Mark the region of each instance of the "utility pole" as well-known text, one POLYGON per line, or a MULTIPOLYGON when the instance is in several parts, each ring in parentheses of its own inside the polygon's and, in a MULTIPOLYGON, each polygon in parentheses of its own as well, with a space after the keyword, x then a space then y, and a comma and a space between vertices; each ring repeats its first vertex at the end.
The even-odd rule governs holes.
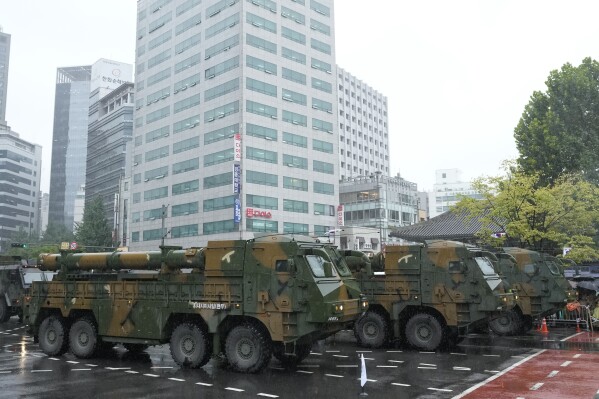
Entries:
POLYGON ((168 233, 169 232, 165 232, 165 221, 167 209, 169 205, 169 204, 165 205, 162 205, 161 218, 161 247, 164 247, 164 241, 165 237, 168 233))

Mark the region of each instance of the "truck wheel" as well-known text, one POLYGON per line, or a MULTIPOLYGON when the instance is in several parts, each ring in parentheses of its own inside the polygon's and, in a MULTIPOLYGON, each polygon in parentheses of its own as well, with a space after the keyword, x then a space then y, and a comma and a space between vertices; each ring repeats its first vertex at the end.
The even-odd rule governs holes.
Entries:
POLYGON ((123 346, 126 350, 132 353, 140 353, 147 349, 150 346, 145 344, 128 343, 124 343, 123 346))
POLYGON ((367 311, 356 323, 354 327, 354 333, 360 346, 372 348, 380 348, 388 342, 389 338, 389 327, 387 321, 384 316, 377 312, 367 311))
POLYGON ((189 323, 182 323, 177 326, 171 335, 170 344, 170 348, 171 354, 176 363, 183 367, 194 368, 198 368, 208 363, 210 356, 208 341, 206 334, 199 326, 189 323))
POLYGON ((296 345, 296 355, 286 354, 282 343, 278 343, 273 346, 273 353, 274 357, 282 363, 286 367, 291 367, 296 366, 304 360, 310 353, 312 345, 310 344, 304 344, 296 345))
POLYGON ((520 319, 519 314, 511 310, 508 311, 502 312, 499 316, 489 321, 489 328, 496 334, 501 336, 514 335, 518 333, 520 328, 521 323, 520 319))
POLYGON ((437 318, 432 315, 423 313, 418 313, 410 318, 407 323, 405 331, 407 340, 412 346, 421 350, 430 351, 436 350, 442 342, 443 334, 443 329, 437 318))
POLYGON ((99 346, 98 342, 97 329, 93 321, 86 317, 84 317, 77 320, 71 327, 69 335, 69 344, 71 352, 77 357, 85 359, 93 356, 97 351, 99 346))
POLYGON ((5 299, 4 297, 0 297, 0 322, 4 322, 8 321, 11 315, 5 299))
POLYGON ((272 355, 272 348, 270 338, 259 328, 251 324, 244 324, 233 328, 227 337, 226 341, 225 350, 226 356, 231 367, 238 372, 247 373, 255 373, 259 372, 267 366, 272 355))
POLYGON ((67 329, 64 321, 62 317, 52 316, 47 316, 42 322, 39 329, 39 345, 43 352, 51 356, 60 355, 66 352, 68 345, 68 340, 67 329))

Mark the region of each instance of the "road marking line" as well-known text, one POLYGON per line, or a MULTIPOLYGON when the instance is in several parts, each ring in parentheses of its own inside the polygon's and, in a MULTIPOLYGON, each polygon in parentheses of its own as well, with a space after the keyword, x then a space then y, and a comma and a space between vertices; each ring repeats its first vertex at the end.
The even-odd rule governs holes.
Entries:
POLYGON ((453 370, 458 371, 471 371, 471 368, 467 367, 461 367, 455 366, 454 365, 453 370))
POLYGON ((214 384, 199 382, 197 382, 196 385, 206 386, 208 387, 212 387, 213 385, 214 384))
POLYGON ((560 365, 562 366, 560 367, 565 367, 569 366, 572 362, 573 361, 566 361, 560 365))
POLYGON ((403 353, 403 351, 399 350, 388 350, 387 353, 403 353))
POLYGON ((467 356, 467 354, 463 353, 450 353, 450 355, 456 355, 467 356))
POLYGON ((449 389, 445 389, 435 388, 430 387, 426 389, 428 389, 428 390, 444 392, 451 392, 453 391, 449 389))
POLYGON ((484 372, 494 373, 498 373, 501 371, 495 370, 484 370, 484 372))
POLYGON ((537 383, 533 385, 530 389, 531 390, 537 390, 545 384, 543 383, 537 383))
POLYGON ((127 370, 126 372, 125 370, 125 373, 134 374, 138 374, 139 372, 131 370, 127 370))
POLYGON ((573 358, 577 358, 581 357, 581 354, 577 354, 573 356, 573 358))
POLYGON ((341 351, 337 350, 327 350, 326 353, 338 353, 341 351))
POLYGON ((396 383, 390 383, 393 385, 407 387, 411 386, 410 384, 396 383))
POLYGON ((380 368, 396 368, 399 366, 393 365, 378 365, 375 367, 380 368))
POLYGON ((51 360, 57 361, 60 360, 60 359, 52 357, 49 357, 50 361, 51 360))
POLYGON ((77 361, 67 361, 67 363, 75 364, 79 364, 79 362, 77 361))
POLYGON ((584 332, 579 332, 581 333, 577 333, 560 340, 560 342, 564 342, 579 335, 584 334, 586 333, 584 332))
POLYGON ((435 367, 428 367, 418 366, 418 369, 424 369, 433 370, 437 370, 437 368, 435 367))
POLYGON ((364 360, 376 360, 373 358, 364 358, 364 360))
POLYGON ((30 355, 37 357, 45 357, 45 355, 33 353, 30 355))
POLYGON ((183 379, 171 377, 172 378, 168 378, 169 380, 181 382, 185 382, 185 380, 183 379))
POLYGON ((314 352, 310 352, 310 355, 313 355, 322 356, 322 353, 314 352))
POLYGON ((335 367, 342 368, 353 368, 353 367, 357 368, 359 366, 357 365, 338 365, 335 367))
POLYGON ((527 358, 524 356, 518 355, 514 355, 510 357, 514 358, 518 358, 523 359, 527 358))
POLYGON ((343 376, 339 375, 329 374, 325 374, 325 376, 333 377, 338 378, 343 378, 343 376))
MULTIPOLYGON (((366 379, 367 382, 377 382, 377 380, 370 379, 366 379)), ((360 380, 360 378, 355 379, 358 380, 360 380)))
POLYGON ((143 374, 144 376, 153 377, 159 377, 159 375, 151 374, 143 374))
POLYGON ((225 390, 228 390, 238 392, 243 392, 244 390, 242 389, 230 387, 226 387, 225 390))
POLYGON ((500 357, 500 355, 494 354, 483 354, 483 356, 490 357, 500 357))
POLYGON ((174 367, 170 366, 154 366, 149 368, 153 369, 171 369, 174 367))
POLYGON ((7 374, 13 372, 10 370, 6 370, 8 371, 0 371, 0 374, 7 374))
POLYGON ((128 370, 132 368, 130 367, 123 367, 119 368, 113 367, 105 367, 105 369, 113 371, 128 370))
POLYGON ((97 365, 93 364, 86 364, 86 366, 91 367, 97 367, 97 365))
POLYGON ((404 361, 400 360, 388 360, 388 362, 397 363, 404 363, 404 361))
POLYGON ((435 364, 429 364, 423 363, 419 363, 420 366, 426 366, 433 367, 437 367, 437 365, 435 364))
POLYGON ((350 356, 344 355, 331 355, 334 357, 344 358, 348 358, 350 356))
POLYGON ((321 366, 319 365, 303 364, 297 367, 304 368, 318 368, 321 366))
POLYGON ((356 350, 356 353, 370 353, 373 351, 367 350, 356 350))
POLYGON ((270 394, 262 393, 258 393, 257 396, 262 396, 272 398, 277 398, 280 396, 270 394))
POLYGON ((479 388, 507 373, 520 365, 541 354, 547 350, 543 349, 543 350, 539 351, 519 361, 507 368, 498 373, 475 385, 458 395, 451 399, 460 399, 479 388))
POLYGON ((299 373, 308 374, 312 374, 315 372, 303 370, 298 370, 295 372, 299 373))
POLYGON ((54 370, 44 369, 40 369, 38 370, 31 370, 32 373, 37 372, 50 372, 54 370))
POLYGON ((78 369, 71 369, 71 371, 91 371, 91 368, 80 368, 78 369))
POLYGON ((425 354, 433 354, 436 352, 425 351, 421 351, 418 353, 425 354))
POLYGON ((547 377, 547 378, 551 378, 558 374, 560 372, 556 370, 554 370, 548 374, 547 377))

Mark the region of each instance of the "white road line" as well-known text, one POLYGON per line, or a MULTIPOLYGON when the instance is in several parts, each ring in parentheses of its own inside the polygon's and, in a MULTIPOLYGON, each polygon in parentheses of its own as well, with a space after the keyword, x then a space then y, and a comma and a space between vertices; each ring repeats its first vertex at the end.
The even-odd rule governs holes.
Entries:
MULTIPOLYGON (((365 380, 368 382, 376 382, 379 380, 367 379, 365 380)), ((360 378, 355 379, 358 380, 360 380, 360 378)))
POLYGON ((380 368, 396 368, 399 366, 393 365, 378 365, 375 367, 380 368))
POLYGON ((357 365, 336 365, 336 367, 341 368, 356 368, 359 366, 357 365))
POLYGON ((183 379, 171 377, 172 378, 168 378, 169 380, 181 382, 185 382, 185 380, 183 379))
POLYGON ((577 333, 560 340, 560 342, 563 342, 568 340, 579 335, 584 334, 586 333, 584 332, 579 332, 581 333, 577 333))
POLYGON ((313 355, 322 356, 322 353, 312 352, 310 352, 310 355, 313 355))
POLYGON ((395 363, 404 363, 404 361, 400 360, 388 360, 388 362, 395 363))
POLYGON ((0 370, 0 374, 5 374, 12 373, 12 372, 11 370, 3 371, 5 370, 1 371, 0 370))
POLYGON ((388 350, 387 353, 403 353, 403 351, 399 350, 388 350))
POLYGON ((418 369, 436 370, 438 369, 435 367, 434 367, 418 366, 418 369))
POLYGON ((60 359, 52 357, 49 357, 50 361, 51 360, 57 361, 60 360, 60 359))
POLYGON ((123 367, 119 368, 115 367, 105 367, 105 369, 113 371, 128 370, 132 368, 130 367, 123 367))
MULTIPOLYGON (((544 349, 527 357, 496 374, 479 383, 464 391, 458 395, 453 397, 452 399, 460 399, 479 388, 507 373, 520 365, 541 354, 547 351, 544 349)), ((516 357, 515 355, 511 357, 516 357)))
POLYGON ((373 351, 367 350, 356 350, 356 353, 370 353, 373 351))
POLYGON ((551 378, 558 374, 560 372, 556 370, 554 370, 548 374, 547 377, 547 378, 551 378))
POLYGON ((426 351, 421 351, 418 353, 425 354, 433 354, 436 352, 426 351))
POLYGON ((258 393, 257 396, 261 396, 271 398, 277 398, 280 396, 270 394, 262 393, 258 393))
POLYGON ((244 390, 242 389, 230 387, 226 387, 225 390, 228 390, 236 392, 243 392, 244 390))
POLYGON ((303 370, 298 370, 295 372, 299 373, 308 374, 312 374, 315 372, 303 370))
POLYGON ((350 356, 344 355, 331 355, 334 357, 344 358, 348 358, 350 356))
POLYGON ((524 356, 518 355, 514 355, 510 357, 514 358, 518 358, 523 359, 527 358, 524 356))
POLYGON ((410 384, 396 383, 391 383, 392 385, 399 386, 407 387, 411 386, 410 384))
POLYGON ((50 372, 54 370, 44 369, 39 369, 37 370, 31 370, 32 373, 39 372, 50 372))
POLYGON ((79 368, 77 369, 71 369, 71 371, 91 371, 91 368, 79 368))
POLYGON ((484 372, 493 373, 498 373, 501 371, 495 370, 484 370, 484 372))
POLYGON ((86 364, 86 366, 91 367, 97 367, 97 365, 93 364, 86 364))
POLYGON ((208 387, 212 387, 213 385, 214 384, 199 382, 197 382, 196 385, 206 386, 208 387))
POLYGON ((454 355, 467 356, 467 354, 463 353, 450 353, 450 355, 454 355))
POLYGON ((435 364, 419 363, 420 366, 426 366, 433 367, 437 367, 437 365, 435 364))
POLYGON ((573 361, 566 361, 560 365, 562 366, 560 367, 565 367, 569 366, 572 362, 573 361))
POLYGON ((465 367, 461 367, 455 366, 454 365, 453 370, 458 371, 471 371, 471 368, 465 367))
POLYGON ((430 388, 426 388, 429 390, 443 392, 452 392, 452 390, 448 389, 444 389, 438 388, 428 387, 430 388))
POLYGON ((45 355, 33 353, 31 355, 35 357, 45 357, 45 355))
POLYGON ((127 370, 126 372, 125 370, 125 373, 134 374, 138 374, 139 372, 131 370, 127 370))
POLYGON ((577 354, 573 356, 573 358, 577 358, 581 357, 581 354, 577 354))
POLYGON ((340 375, 328 374, 323 374, 326 376, 338 378, 342 378, 344 377, 340 375))
POLYGON ((492 357, 500 357, 500 355, 494 354, 484 354, 481 356, 492 357))
POLYGON ((341 351, 337 350, 327 350, 326 353, 338 353, 341 351))
POLYGON ((376 359, 373 358, 366 358, 365 356, 364 360, 370 360, 371 361, 376 359))
POLYGON ((143 374, 144 376, 153 377, 159 377, 159 375, 153 374, 143 374))
POLYGON ((154 366, 149 368, 153 369, 171 369, 174 367, 170 366, 154 366))
POLYGON ((77 361, 65 361, 68 363, 75 364, 79 364, 79 362, 77 361))
POLYGON ((545 384, 543 383, 537 383, 533 385, 530 389, 531 390, 537 390, 545 384))

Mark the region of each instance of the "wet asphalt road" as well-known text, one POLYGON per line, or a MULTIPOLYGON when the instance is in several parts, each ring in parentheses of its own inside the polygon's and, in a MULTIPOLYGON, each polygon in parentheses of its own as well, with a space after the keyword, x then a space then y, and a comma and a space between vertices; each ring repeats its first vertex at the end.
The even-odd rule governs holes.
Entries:
POLYGON ((365 387, 368 398, 452 398, 497 374, 501 374, 511 367, 544 349, 585 353, 599 351, 597 340, 582 342, 561 341, 574 334, 573 329, 554 329, 548 336, 536 332, 520 337, 496 337, 482 334, 468 335, 458 347, 433 353, 416 351, 403 347, 369 350, 356 347, 351 331, 343 331, 313 347, 311 355, 297 368, 285 370, 275 358, 263 373, 256 375, 239 374, 228 370, 223 361, 214 358, 204 368, 196 370, 181 369, 173 361, 167 346, 152 347, 141 354, 133 355, 118 346, 102 357, 86 360, 78 359, 69 354, 58 357, 49 357, 42 352, 15 317, 0 326, 0 398, 251 398, 343 398, 360 397, 360 354, 364 355, 368 381, 365 387))

